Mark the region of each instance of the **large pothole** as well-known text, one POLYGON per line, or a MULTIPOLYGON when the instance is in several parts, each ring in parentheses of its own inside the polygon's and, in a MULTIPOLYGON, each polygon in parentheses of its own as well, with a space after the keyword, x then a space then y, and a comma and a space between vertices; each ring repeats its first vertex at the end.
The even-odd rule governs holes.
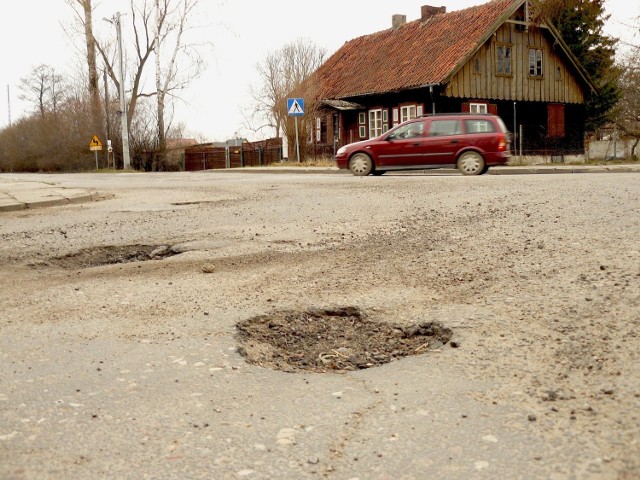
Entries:
POLYGON ((47 263, 68 269, 85 268, 107 265, 162 259, 180 253, 165 245, 138 245, 131 245, 101 246, 85 249, 65 255, 49 259, 47 263))
POLYGON ((452 339, 452 331, 438 322, 427 322, 408 326, 368 320, 363 312, 354 307, 329 309, 311 309, 304 311, 283 311, 255 317, 237 324, 239 343, 238 351, 251 364, 289 372, 302 371, 329 372, 352 371, 379 366, 407 356, 423 354, 430 350, 447 344, 452 339))

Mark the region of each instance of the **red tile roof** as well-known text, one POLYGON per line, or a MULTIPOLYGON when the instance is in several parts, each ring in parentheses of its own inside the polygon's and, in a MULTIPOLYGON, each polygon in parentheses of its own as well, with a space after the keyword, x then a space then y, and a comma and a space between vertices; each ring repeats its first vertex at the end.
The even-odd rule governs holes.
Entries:
POLYGON ((423 86, 440 84, 456 71, 458 66, 498 28, 508 13, 513 11, 524 1, 520 0, 493 0, 485 4, 435 16, 424 22, 420 20, 409 22, 396 29, 389 29, 348 41, 331 56, 313 75, 319 83, 322 98, 331 98, 335 99, 407 89, 423 86))

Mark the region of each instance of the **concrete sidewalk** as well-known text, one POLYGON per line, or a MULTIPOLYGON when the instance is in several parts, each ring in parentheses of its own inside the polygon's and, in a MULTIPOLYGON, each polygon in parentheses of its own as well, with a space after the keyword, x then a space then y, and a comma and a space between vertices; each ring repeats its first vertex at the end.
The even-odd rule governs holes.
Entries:
POLYGON ((0 176, 0 212, 15 211, 40 207, 63 205, 73 203, 78 203, 90 201, 97 198, 97 192, 89 190, 67 188, 47 183, 4 178, 0 176))
MULTIPOLYGON (((98 192, 93 190, 70 188, 50 183, 13 178, 9 174, 4 176, 0 175, 0 212, 16 211, 40 207, 64 205, 74 203, 88 202, 97 198, 98 192)), ((564 174, 571 173, 640 173, 640 164, 617 164, 615 165, 551 165, 529 166, 503 166, 490 168, 486 175, 564 174)), ((308 174, 339 174, 350 175, 349 170, 340 170, 335 167, 289 167, 269 166, 271 167, 251 167, 217 170, 210 170, 201 173, 213 174, 232 173, 308 174)), ((407 172, 391 172, 387 175, 400 174, 458 174, 456 169, 439 169, 407 172)))

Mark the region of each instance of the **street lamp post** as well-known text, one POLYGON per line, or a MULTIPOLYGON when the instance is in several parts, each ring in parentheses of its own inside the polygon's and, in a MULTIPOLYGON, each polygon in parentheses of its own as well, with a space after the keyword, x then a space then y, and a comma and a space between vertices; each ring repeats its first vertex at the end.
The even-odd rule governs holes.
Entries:
POLYGON ((123 50, 121 26, 121 16, 120 12, 117 12, 112 19, 105 19, 116 26, 119 53, 120 81, 119 95, 120 105, 120 111, 117 113, 120 115, 121 123, 122 148, 123 152, 123 167, 125 171, 131 169, 129 144, 128 125, 126 110, 126 104, 124 88, 125 76, 124 71, 123 50))

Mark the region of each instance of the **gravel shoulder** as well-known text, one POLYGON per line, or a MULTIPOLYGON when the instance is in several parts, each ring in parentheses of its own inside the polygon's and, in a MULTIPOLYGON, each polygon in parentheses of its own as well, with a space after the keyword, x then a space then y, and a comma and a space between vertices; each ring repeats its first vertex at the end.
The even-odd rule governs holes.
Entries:
MULTIPOLYGON (((375 479, 473 478, 630 479, 640 477, 640 173, 521 176, 394 175, 372 178, 331 175, 203 174, 43 175, 37 178, 71 188, 87 188, 98 193, 91 203, 0 213, 0 479, 122 478, 375 479), (293 362, 293 357, 249 363, 237 325, 253 318, 271 317, 277 333, 291 319, 281 312, 306 312, 305 322, 326 309, 351 312, 403 331, 435 321, 452 334, 411 356, 376 353, 367 345, 358 357, 347 344, 325 345, 304 362, 353 359, 354 368, 268 368, 293 362)), ((323 318, 325 331, 335 324, 323 318)), ((305 343, 297 352, 312 351, 305 343)))

